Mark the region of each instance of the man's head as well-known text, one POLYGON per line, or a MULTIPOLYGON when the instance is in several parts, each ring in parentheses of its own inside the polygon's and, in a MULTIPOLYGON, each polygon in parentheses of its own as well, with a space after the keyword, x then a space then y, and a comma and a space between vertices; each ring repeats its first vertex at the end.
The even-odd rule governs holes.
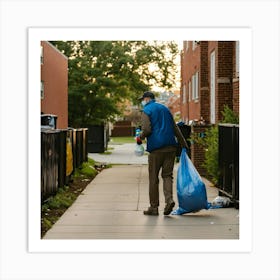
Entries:
POLYGON ((144 101, 147 103, 152 99, 155 99, 155 97, 153 93, 149 91, 144 92, 143 94, 139 99, 139 100, 144 101))

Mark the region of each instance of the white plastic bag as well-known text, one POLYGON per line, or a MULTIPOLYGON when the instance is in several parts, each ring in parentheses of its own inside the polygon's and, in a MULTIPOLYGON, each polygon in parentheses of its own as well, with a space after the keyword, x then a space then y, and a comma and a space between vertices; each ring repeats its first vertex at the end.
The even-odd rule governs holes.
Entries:
POLYGON ((136 144, 134 154, 135 152, 135 155, 139 157, 144 155, 144 146, 142 144, 138 145, 140 144, 136 144))
POLYGON ((212 201, 211 205, 212 203, 212 206, 217 207, 229 207, 230 203, 230 199, 228 197, 218 196, 212 201))

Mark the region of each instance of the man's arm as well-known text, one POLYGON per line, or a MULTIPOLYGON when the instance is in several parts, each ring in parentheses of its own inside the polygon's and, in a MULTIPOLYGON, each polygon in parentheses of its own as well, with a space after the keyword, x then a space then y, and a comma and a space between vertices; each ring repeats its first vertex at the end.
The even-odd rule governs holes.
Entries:
POLYGON ((142 131, 140 137, 142 140, 149 136, 152 132, 150 119, 148 115, 147 115, 143 112, 141 116, 141 129, 142 131))
POLYGON ((183 135, 181 131, 173 119, 174 123, 174 132, 181 146, 185 148, 189 149, 189 147, 186 141, 186 140, 183 135))

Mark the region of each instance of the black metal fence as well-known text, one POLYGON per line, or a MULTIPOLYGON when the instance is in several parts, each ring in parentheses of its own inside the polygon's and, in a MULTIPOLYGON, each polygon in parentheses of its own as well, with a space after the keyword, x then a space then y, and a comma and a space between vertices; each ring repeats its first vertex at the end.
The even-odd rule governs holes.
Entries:
POLYGON ((56 193, 59 187, 63 187, 67 182, 69 178, 69 173, 67 176, 67 164, 71 161, 73 171, 83 163, 87 161, 87 157, 88 153, 87 148, 87 127, 82 129, 42 130, 41 133, 41 198, 46 199, 51 195, 56 193), (67 138, 70 138, 70 141, 72 149, 72 153, 71 158, 67 158, 67 138))
POLYGON ((219 167, 220 171, 219 194, 224 195, 231 198, 236 208, 240 207, 239 206, 239 125, 231 124, 219 124, 219 167))

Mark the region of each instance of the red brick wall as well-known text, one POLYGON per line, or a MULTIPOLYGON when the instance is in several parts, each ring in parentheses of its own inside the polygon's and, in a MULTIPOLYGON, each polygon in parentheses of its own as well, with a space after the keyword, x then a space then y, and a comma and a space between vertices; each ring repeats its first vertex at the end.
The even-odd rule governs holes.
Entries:
POLYGON ((186 49, 187 42, 185 40, 184 45, 182 60, 182 87, 181 92, 183 95, 183 85, 186 84, 186 90, 187 94, 186 103, 183 102, 183 97, 181 97, 181 115, 183 120, 185 121, 197 119, 197 121, 200 117, 200 105, 199 100, 195 101, 193 100, 189 101, 189 95, 193 95, 189 90, 188 83, 192 80, 192 76, 198 71, 200 72, 200 44, 197 44, 195 49, 193 51, 193 41, 188 41, 188 49, 186 49))
POLYGON ((236 42, 234 43, 233 60, 233 111, 238 114, 239 114, 239 72, 237 75, 236 66, 236 42))
MULTIPOLYGON (((200 52, 201 48, 199 43, 193 51, 192 47, 193 41, 189 41, 189 47, 188 51, 186 55, 186 59, 188 62, 186 72, 187 92, 188 90, 188 82, 192 80, 192 76, 198 71, 200 76, 200 52)), ((189 104, 189 120, 199 120, 200 116, 200 105, 199 100, 193 100, 189 101, 189 97, 187 101, 189 104)), ((189 94, 192 95, 191 91, 189 94)))
MULTIPOLYGON (((201 176, 203 176, 207 177, 207 172, 205 168, 203 166, 205 159, 205 151, 203 147, 202 146, 195 143, 193 143, 191 147, 191 159, 198 172, 201 176)), ((195 135, 199 133, 205 133, 206 129, 209 128, 209 125, 201 126, 192 126, 192 130, 191 133, 195 135)))
POLYGON ((68 59, 54 47, 48 42, 42 41, 40 46, 43 46, 43 64, 41 64, 41 80, 44 81, 44 97, 41 101, 41 112, 48 114, 54 114, 58 116, 57 121, 57 128, 62 129, 68 127, 68 59))
MULTIPOLYGON (((210 68, 210 56, 213 51, 215 51, 216 63, 216 100, 215 104, 216 118, 216 123, 222 120, 223 117, 221 112, 223 111, 225 103, 229 108, 233 109, 233 85, 232 81, 233 77, 233 59, 235 42, 231 41, 209 41, 208 50, 208 62, 210 68)), ((210 76, 210 70, 209 72, 209 78, 210 76)))
POLYGON ((234 79, 233 82, 233 111, 239 115, 239 79, 234 79))
POLYGON ((217 86, 216 102, 216 108, 217 106, 216 114, 216 118, 217 122, 221 121, 223 117, 222 113, 225 104, 229 106, 229 108, 233 109, 232 102, 232 98, 233 98, 232 94, 233 90, 232 86, 233 68, 233 42, 229 41, 218 41, 218 53, 217 82, 218 88, 217 86))

